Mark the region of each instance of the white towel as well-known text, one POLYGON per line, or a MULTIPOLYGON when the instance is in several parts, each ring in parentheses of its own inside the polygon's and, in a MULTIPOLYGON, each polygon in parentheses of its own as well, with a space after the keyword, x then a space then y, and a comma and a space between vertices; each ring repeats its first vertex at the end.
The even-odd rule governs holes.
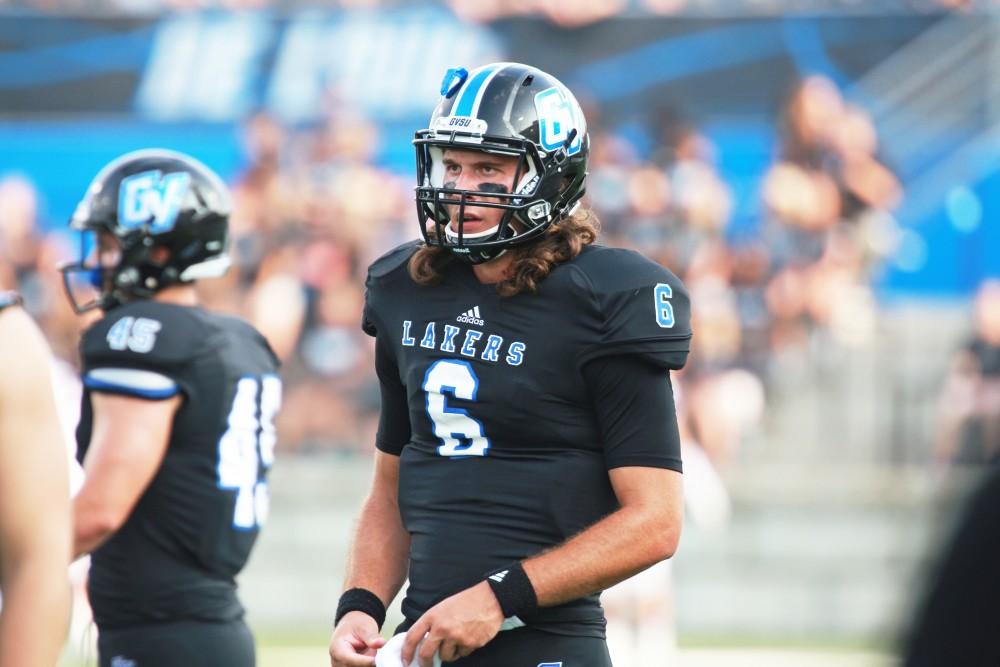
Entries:
MULTIPOLYGON (((406 633, 401 633, 396 635, 385 644, 382 648, 377 651, 375 667, 407 667, 403 662, 402 655, 402 648, 405 641, 406 633)), ((433 663, 434 667, 440 667, 442 662, 438 653, 435 653, 433 663)), ((416 654, 408 667, 419 667, 419 663, 416 654)), ((418 644, 417 651, 419 651, 420 644, 418 644)))
MULTIPOLYGON (((402 655, 402 648, 405 641, 406 633, 400 633, 391 638, 376 654, 375 667, 420 667, 416 654, 409 666, 403 664, 402 655)), ((524 627, 524 623, 518 617, 514 616, 505 620, 499 630, 504 631, 524 627)), ((442 663, 439 653, 435 653, 433 660, 433 667, 441 667, 442 663)), ((420 644, 418 644, 417 652, 419 652, 420 644)))

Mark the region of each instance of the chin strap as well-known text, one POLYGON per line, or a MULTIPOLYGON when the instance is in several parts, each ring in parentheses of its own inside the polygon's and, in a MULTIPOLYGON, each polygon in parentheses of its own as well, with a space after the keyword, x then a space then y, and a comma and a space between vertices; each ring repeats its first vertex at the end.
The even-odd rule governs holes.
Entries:
POLYGON ((476 250, 472 250, 467 253, 457 252, 455 248, 450 248, 456 258, 470 265, 476 265, 485 263, 493 260, 501 256, 507 252, 507 248, 476 250))

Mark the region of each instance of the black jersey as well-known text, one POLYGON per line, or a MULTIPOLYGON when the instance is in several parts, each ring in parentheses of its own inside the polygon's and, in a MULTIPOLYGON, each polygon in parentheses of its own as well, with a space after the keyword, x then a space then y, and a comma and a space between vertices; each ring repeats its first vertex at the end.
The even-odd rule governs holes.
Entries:
POLYGON ((89 579, 90 599, 98 626, 103 629, 170 620, 230 620, 243 616, 234 578, 246 562, 268 509, 266 474, 273 460, 275 442, 274 417, 282 399, 277 360, 264 338, 246 322, 195 308, 144 300, 117 307, 84 333, 82 344, 84 393, 77 435, 81 462, 90 444, 92 421, 91 392, 111 392, 158 401, 181 393, 184 398, 174 418, 164 461, 121 529, 93 553, 89 579))
MULTIPOLYGON (((407 244, 380 258, 369 270, 363 328, 376 338, 378 372, 383 391, 383 412, 376 447, 401 457, 399 491, 402 520, 411 537, 408 591, 402 608, 411 622, 438 601, 480 581, 489 571, 556 546, 618 508, 607 469, 622 466, 680 467, 679 453, 650 447, 605 449, 582 369, 589 361, 611 355, 632 355, 664 369, 679 369, 686 360, 691 335, 688 294, 674 274, 632 251, 596 246, 586 247, 578 257, 553 269, 536 294, 499 297, 494 286, 480 283, 469 266, 453 262, 440 285, 420 288, 408 275, 407 263, 417 245, 407 244)), ((596 595, 540 611, 526 622, 559 633, 603 636, 603 614, 596 595)))

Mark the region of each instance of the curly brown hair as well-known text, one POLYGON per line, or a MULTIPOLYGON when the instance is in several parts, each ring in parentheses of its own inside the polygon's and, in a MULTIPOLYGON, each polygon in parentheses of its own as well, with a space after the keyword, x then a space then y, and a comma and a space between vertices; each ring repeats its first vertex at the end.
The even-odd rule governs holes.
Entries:
MULTIPOLYGON (((500 296, 510 297, 517 294, 537 292, 539 285, 556 265, 569 261, 577 256, 584 246, 594 243, 598 235, 600 224, 595 214, 589 209, 581 209, 568 217, 551 225, 540 239, 522 246, 517 246, 508 251, 514 256, 508 278, 495 285, 500 296)), ((456 260, 454 255, 448 248, 422 245, 409 260, 409 273, 413 280, 421 286, 434 286, 442 281, 446 267, 456 260)))

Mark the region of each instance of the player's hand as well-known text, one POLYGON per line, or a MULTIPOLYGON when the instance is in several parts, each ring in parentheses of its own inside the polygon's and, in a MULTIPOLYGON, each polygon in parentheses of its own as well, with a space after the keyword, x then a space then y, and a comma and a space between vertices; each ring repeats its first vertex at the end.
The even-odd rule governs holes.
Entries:
POLYGON ((359 611, 352 611, 344 615, 333 631, 329 646, 329 653, 332 667, 368 667, 374 665, 376 651, 384 645, 385 641, 380 634, 376 621, 369 615, 359 611))
POLYGON ((434 654, 438 652, 443 662, 450 662, 466 656, 487 643, 497 635, 504 619, 499 603, 488 584, 484 581, 442 601, 424 613, 408 631, 402 650, 403 663, 409 665, 416 653, 421 667, 432 667, 434 654))

